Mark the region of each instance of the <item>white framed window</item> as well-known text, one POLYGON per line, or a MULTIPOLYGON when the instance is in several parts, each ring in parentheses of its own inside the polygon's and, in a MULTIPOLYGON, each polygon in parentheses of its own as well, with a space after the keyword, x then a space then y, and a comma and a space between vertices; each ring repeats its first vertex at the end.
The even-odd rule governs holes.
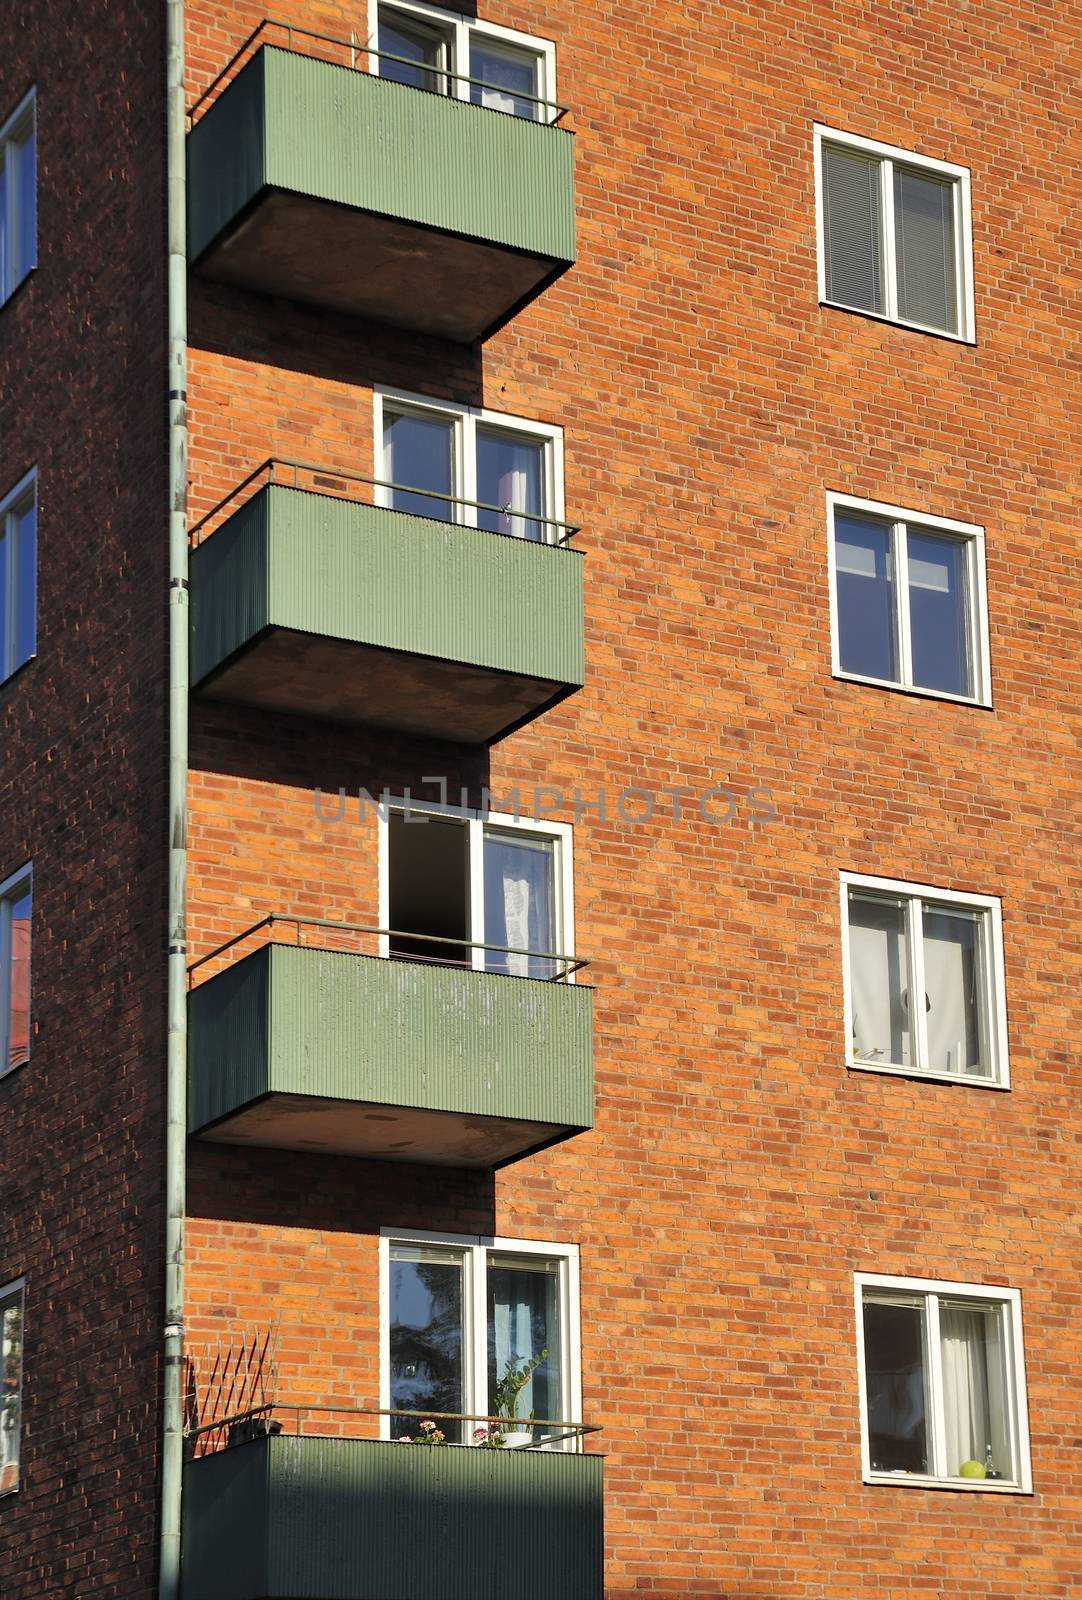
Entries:
POLYGON ((0 1496, 19 1488, 23 1356, 24 1281, 20 1279, 0 1287, 0 1496))
POLYGON ((376 478, 384 482, 377 492, 377 502, 393 509, 539 542, 556 542, 562 534, 563 500, 562 430, 558 427, 488 410, 456 406, 405 393, 377 390, 374 396, 376 478))
POLYGON ((0 502, 0 682, 8 677, 34 655, 36 648, 36 584, 37 578, 36 473, 31 471, 0 502))
POLYGON ((555 47, 548 41, 413 0, 370 0, 369 38, 376 42, 372 68, 381 76, 411 87, 446 95, 526 119, 549 122, 555 119, 555 47))
POLYGON ((36 94, 32 89, 0 128, 0 303, 6 300, 36 264, 36 94))
POLYGON ((833 669, 835 676, 986 706, 991 704, 984 533, 981 527, 831 492, 827 494, 833 669))
POLYGON ((31 964, 32 868, 28 864, 0 884, 0 1075, 27 1062, 30 1056, 30 986, 31 964))
POLYGON ((1004 1492, 1031 1492, 1031 1481, 1020 1294, 1013 1289, 856 1273, 855 1286, 864 1480, 1004 1492))
POLYGON ((815 124, 814 149, 820 301, 968 342, 975 338, 970 181, 969 169, 815 124))
MULTIPOLYGON (((449 1443, 470 1444, 481 1416, 507 1416, 507 1425, 500 1429, 507 1446, 551 1443, 553 1448, 574 1449, 577 1441, 555 1424, 581 1421, 578 1246, 518 1240, 383 1229, 380 1242, 381 1360, 381 1409, 401 1412, 450 1413, 465 1420, 439 1420, 449 1443), (527 1377, 513 1403, 508 1399, 507 1377, 511 1369, 527 1377)), ((384 1417, 384 1438, 416 1437, 423 1417, 384 1417)))
POLYGON ((998 899, 887 879, 842 873, 841 880, 847 1066, 1003 1089, 1009 1088, 1001 913, 998 899))
POLYGON ((572 826, 493 812, 485 814, 411 801, 408 807, 392 803, 380 811, 379 826, 380 926, 391 931, 380 940, 384 955, 550 981, 574 978, 568 970, 574 947, 572 826))

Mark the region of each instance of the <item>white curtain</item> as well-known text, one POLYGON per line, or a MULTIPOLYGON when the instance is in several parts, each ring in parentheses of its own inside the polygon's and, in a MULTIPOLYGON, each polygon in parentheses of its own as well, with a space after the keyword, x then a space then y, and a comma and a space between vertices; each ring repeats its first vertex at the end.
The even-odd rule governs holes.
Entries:
POLYGON ((506 933, 505 943, 513 948, 507 956, 507 969, 512 975, 529 976, 530 958, 525 952, 530 948, 530 882, 525 878, 512 876, 510 872, 504 872, 502 887, 504 922, 506 933))
MULTIPOLYGON (((505 1289, 503 1295, 497 1292, 493 1309, 497 1382, 506 1372, 509 1365, 520 1366, 538 1354, 533 1345, 532 1307, 530 1299, 517 1297, 505 1289)), ((533 1405, 533 1376, 520 1393, 517 1410, 520 1416, 528 1417, 533 1405)), ((502 1274, 504 1286, 512 1275, 502 1274)))
POLYGON ((925 979, 928 1007, 927 1015, 929 1066, 932 1070, 979 1073, 988 1069, 981 1062, 980 1035, 976 997, 977 962, 977 926, 972 916, 926 906, 923 914, 925 979))
POLYGON ((853 897, 850 902, 850 975, 855 1057, 865 1060, 905 1065, 912 1061, 908 1013, 905 1002, 907 958, 903 908, 896 902, 879 902, 853 897))
POLYGON ((1002 1313, 999 1308, 978 1309, 942 1304, 940 1316, 944 1400, 946 1467, 949 1475, 956 1476, 962 1463, 973 1459, 983 1464, 990 1447, 995 1469, 1005 1476, 1012 1475, 1007 1429, 1006 1376, 1003 1346, 1002 1313))

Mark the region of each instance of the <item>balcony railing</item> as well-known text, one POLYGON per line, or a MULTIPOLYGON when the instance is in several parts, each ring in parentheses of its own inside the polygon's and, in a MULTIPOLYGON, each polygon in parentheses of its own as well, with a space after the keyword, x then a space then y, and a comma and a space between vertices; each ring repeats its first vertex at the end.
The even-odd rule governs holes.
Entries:
POLYGON ((189 251, 196 268, 209 277, 468 343, 489 336, 573 263, 575 254, 571 135, 558 125, 566 108, 538 97, 515 95, 537 109, 534 118, 476 103, 480 82, 439 68, 432 76, 450 92, 412 87, 370 70, 381 59, 398 60, 354 37, 347 41, 267 19, 253 32, 191 108, 189 142, 189 251))
POLYGON ((457 499, 356 474, 272 459, 261 464, 194 525, 191 570, 192 682, 205 696, 344 723, 362 723, 463 744, 489 744, 548 710, 584 682, 583 564, 581 554, 569 546, 578 526, 509 507, 457 499), (434 505, 432 518, 373 503, 399 486, 434 505), (543 539, 522 537, 536 527, 543 539))
MULTIPOLYGON (((192 1431, 185 1474, 184 1591, 203 1600, 347 1600, 443 1600, 447 1594, 468 1594, 476 1600, 506 1600, 510 1581, 516 1600, 602 1600, 602 1455, 582 1452, 582 1439, 597 1429, 576 1423, 544 1424, 566 1436, 547 1445, 503 1448, 407 1445, 357 1435, 385 1418, 439 1420, 419 1413, 321 1412, 312 1408, 274 1405, 192 1431)), ((455 1414, 456 1426, 484 1421, 455 1414)))
POLYGON ((473 1167, 498 1167, 593 1126, 592 989, 572 979, 587 963, 570 955, 443 938, 417 932, 271 915, 194 963, 189 1008, 189 1129, 209 1140, 473 1167))

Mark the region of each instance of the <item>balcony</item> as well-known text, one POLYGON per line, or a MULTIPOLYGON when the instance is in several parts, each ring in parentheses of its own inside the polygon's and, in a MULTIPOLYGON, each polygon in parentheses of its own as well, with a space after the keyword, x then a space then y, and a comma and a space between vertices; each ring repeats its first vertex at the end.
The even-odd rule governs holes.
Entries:
POLYGON ((188 145, 190 261, 209 278, 465 343, 486 338, 574 263, 572 135, 552 122, 523 118, 444 94, 424 92, 356 68, 377 53, 265 22, 193 109, 188 145), (288 47, 266 42, 280 35, 288 47))
POLYGON ((446 1600, 447 1596, 470 1596, 472 1600, 602 1600, 602 1456, 527 1449, 422 1448, 368 1439, 280 1435, 256 1439, 188 1461, 184 1486, 184 1594, 194 1600, 296 1600, 446 1600))
POLYGON ((565 980, 581 963, 553 956, 556 981, 326 947, 333 942, 381 948, 381 931, 268 919, 198 965, 213 971, 189 995, 189 1132, 211 1141, 477 1168, 499 1167, 590 1128, 593 1122, 592 989, 565 980), (321 946, 272 942, 242 953, 254 940, 317 937, 321 946))
MULTIPOLYGON (((467 744, 491 744, 573 693, 584 682, 583 559, 564 543, 544 543, 383 508, 370 503, 272 480, 278 463, 265 463, 269 480, 192 551, 191 569, 192 685, 209 697, 344 723, 361 723, 467 744)), ((308 484, 331 483, 315 469, 299 469, 308 484)), ((549 524, 555 535, 567 525, 549 524)))

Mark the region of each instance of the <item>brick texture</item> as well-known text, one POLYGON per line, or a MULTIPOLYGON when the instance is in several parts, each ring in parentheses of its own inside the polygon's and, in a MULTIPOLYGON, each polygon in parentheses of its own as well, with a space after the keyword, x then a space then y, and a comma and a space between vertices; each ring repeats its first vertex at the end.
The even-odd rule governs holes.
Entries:
MULTIPOLYGON (((189 1170, 188 1326, 194 1403, 208 1399, 216 1353, 274 1330, 282 1396, 310 1406, 378 1405, 378 1230, 391 1226, 574 1242, 581 1246, 584 1418, 604 1424, 608 1598, 710 1596, 714 1600, 1075 1600, 1082 1538, 1078 1193, 1082 1142, 1078 1097, 1079 438, 1076 87, 1082 52, 1078 18, 1051 3, 712 6, 493 2, 485 17, 553 40, 576 139, 579 264, 481 350, 462 350, 193 280, 190 305, 193 517, 272 454, 372 472, 371 387, 379 383, 555 422, 565 428, 567 516, 585 526, 588 686, 486 754, 194 702, 191 801, 193 954, 202 954, 271 911, 373 922, 378 914, 375 823, 318 821, 312 790, 401 788, 435 772, 473 791, 561 790, 555 817, 575 822, 576 943, 596 987, 596 1130, 490 1177, 382 1163, 193 1144, 189 1170), (1022 1291, 1034 1494, 1004 1497, 861 1484, 853 1289, 857 1270, 1011 1286, 1022 1291), (845 869, 1002 897, 1012 1077, 1010 1094, 845 1071, 837 874, 845 869), (830 488, 986 527, 994 710, 976 709, 832 679, 824 495, 830 488), (817 305, 811 125, 817 121, 972 169, 978 341, 966 346, 817 305), (731 822, 674 815, 666 785, 697 793, 722 784, 739 797, 731 822), (616 797, 630 785, 658 797, 652 818, 620 815, 616 797), (777 815, 757 822, 749 794, 766 787, 777 815), (608 803, 575 817, 574 790, 608 803)), ((121 341, 144 389, 75 340, 69 299, 53 309, 55 369, 90 364, 57 452, 68 478, 64 566, 41 605, 71 664, 54 682, 43 659, 0 704, 28 752, 0 815, 13 861, 41 857, 42 982, 65 979, 71 1012, 0 1095, 39 1094, 49 1134, 11 1173, 21 1208, 2 1276, 23 1271, 48 1233, 56 1354, 29 1356, 27 1485, 15 1512, 78 1521, 58 1472, 65 1451, 37 1403, 99 1336, 98 1404, 55 1412, 122 1468, 140 1539, 150 1537, 157 1168, 151 1125, 157 1097, 160 696, 153 377, 156 264, 118 285, 97 338, 121 341), (108 581, 92 544, 112 690, 92 721, 76 682, 92 626, 75 588, 92 493, 117 540, 108 581), (87 898, 94 902, 93 993, 71 967, 76 937, 84 976, 87 898), (91 1250, 101 1262, 72 1305, 63 1292, 91 1250), (96 1162, 76 1184, 71 1149, 96 1162), (124 982, 111 954, 124 926, 124 982), (65 871, 50 890, 47 851, 65 871)), ((151 1594, 144 1564, 123 1584, 99 1534, 62 1557, 0 1502, 0 1588, 15 1595, 151 1594), (34 1581, 8 1557, 7 1521, 34 1552, 34 1581)), ((260 5, 189 0, 193 99, 262 17, 260 5)), ((152 71, 123 87, 96 61, 105 96, 126 96, 147 130, 130 170, 157 195, 152 71)), ((20 363, 45 272, 0 317, 0 355, 20 363)), ((365 26, 356 9, 295 1, 289 20, 333 33, 365 26)), ((113 173, 110 222, 135 234, 134 197, 113 173)), ((151 22, 119 8, 116 20, 153 57, 151 22)), ((160 263, 141 200, 139 246, 160 263)), ((100 185, 101 143, 78 157, 100 185)), ((99 260, 101 227, 72 260, 99 260)), ((96 1516, 117 1504, 97 1483, 96 1516)))
POLYGON ((162 1286, 161 1153, 165 942, 163 773, 166 588, 164 387, 163 50, 161 8, 118 2, 81 11, 45 1, 8 11, 0 25, 0 122, 34 84, 38 113, 38 268, 0 309, 0 496, 36 464, 39 476, 37 656, 0 688, 0 877, 33 858, 31 1059, 0 1080, 0 1282, 26 1276, 21 1488, 0 1499, 0 1592, 9 1600, 150 1595, 156 1583, 156 1479, 160 1405, 157 1368, 162 1286))

